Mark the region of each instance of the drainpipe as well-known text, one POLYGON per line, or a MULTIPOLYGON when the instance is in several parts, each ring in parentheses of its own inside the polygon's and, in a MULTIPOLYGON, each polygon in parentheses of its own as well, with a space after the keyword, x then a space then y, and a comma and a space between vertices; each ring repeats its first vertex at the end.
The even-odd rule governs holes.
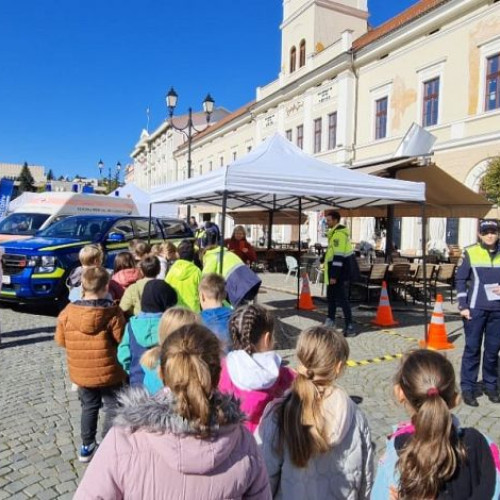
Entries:
POLYGON ((356 158, 357 133, 358 115, 358 106, 359 80, 359 76, 355 67, 354 59, 355 57, 353 48, 349 49, 350 59, 350 68, 355 78, 354 106, 354 111, 353 134, 353 139, 351 147, 351 156, 350 163, 352 166, 356 158))

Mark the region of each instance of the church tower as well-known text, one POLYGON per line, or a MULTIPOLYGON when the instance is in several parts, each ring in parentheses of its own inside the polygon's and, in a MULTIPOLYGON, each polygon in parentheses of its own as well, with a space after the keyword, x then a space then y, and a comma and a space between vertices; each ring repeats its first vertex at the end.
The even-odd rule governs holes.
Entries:
POLYGON ((354 39, 367 32, 367 21, 368 15, 367 0, 283 0, 283 21, 281 25, 282 37, 282 75, 289 75, 305 66, 309 58, 341 39, 342 32, 351 31, 354 39))

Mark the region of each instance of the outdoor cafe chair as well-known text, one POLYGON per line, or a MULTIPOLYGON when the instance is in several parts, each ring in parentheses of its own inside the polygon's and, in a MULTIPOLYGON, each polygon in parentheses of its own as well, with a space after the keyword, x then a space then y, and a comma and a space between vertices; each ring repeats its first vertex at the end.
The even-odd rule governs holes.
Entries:
POLYGON ((435 298, 437 295, 437 289, 450 289, 450 301, 453 305, 453 292, 455 285, 455 278, 456 264, 440 264, 438 269, 435 274, 433 286, 434 296, 435 298))
POLYGON ((369 273, 365 276, 361 275, 360 279, 352 283, 349 295, 351 295, 351 290, 353 286, 356 286, 366 290, 366 301, 370 303, 371 293, 374 290, 381 290, 382 286, 382 283, 385 279, 387 272, 388 268, 388 264, 376 263, 371 266, 369 273))
POLYGON ((431 293, 437 267, 439 267, 434 264, 426 264, 426 273, 427 291, 424 288, 423 272, 424 268, 422 264, 419 264, 416 272, 413 278, 412 283, 409 287, 410 294, 412 295, 413 300, 413 304, 415 304, 416 300, 419 299, 431 302, 431 293))
POLYGON ((406 305, 407 302, 407 297, 408 287, 411 281, 411 265, 408 263, 396 263, 391 265, 389 269, 387 282, 388 282, 389 291, 396 296, 402 297, 406 305))
POLYGON ((297 276, 297 273, 301 272, 306 267, 301 265, 299 269, 297 258, 294 257, 289 255, 285 255, 285 260, 288 272, 285 281, 288 281, 289 277, 293 275, 297 276))

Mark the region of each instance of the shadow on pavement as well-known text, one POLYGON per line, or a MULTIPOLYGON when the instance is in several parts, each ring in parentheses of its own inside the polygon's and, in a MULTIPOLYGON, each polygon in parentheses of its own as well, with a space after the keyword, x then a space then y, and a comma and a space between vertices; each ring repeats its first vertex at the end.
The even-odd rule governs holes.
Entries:
POLYGON ((55 328, 51 326, 42 327, 29 329, 10 331, 1 334, 2 339, 6 338, 17 337, 23 337, 35 334, 44 333, 49 333, 54 334, 55 328))
MULTIPOLYGON (((10 342, 6 342, 2 341, 0 345, 0 349, 4 350, 9 348, 32 344, 35 344, 44 342, 53 341, 54 339, 53 335, 48 336, 32 337, 29 338, 17 340, 10 342)), ((3 339, 3 334, 2 337, 3 339)))

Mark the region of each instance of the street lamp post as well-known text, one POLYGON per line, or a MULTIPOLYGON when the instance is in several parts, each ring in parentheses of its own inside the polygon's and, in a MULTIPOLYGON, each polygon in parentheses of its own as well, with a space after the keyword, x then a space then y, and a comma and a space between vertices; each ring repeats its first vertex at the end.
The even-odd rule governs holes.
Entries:
MULTIPOLYGON (((178 95, 172 86, 166 96, 166 100, 169 116, 169 123, 172 129, 182 132, 186 136, 188 143, 187 177, 189 179, 191 178, 192 168, 191 149, 192 151, 192 141, 194 134, 203 131, 198 129, 194 126, 191 107, 188 108, 188 119, 186 125, 183 127, 176 126, 172 121, 174 110, 177 104, 178 95)), ((215 103, 214 99, 208 93, 203 102, 203 110, 206 115, 206 123, 209 124, 212 112, 213 112, 215 103)), ((191 213, 191 208, 189 204, 187 207, 187 220, 189 221, 191 213)))
MULTIPOLYGON (((121 163, 118 161, 115 167, 114 185, 114 189, 118 188, 119 182, 119 178, 121 170, 121 163)), ((108 192, 111 192, 113 190, 112 185, 112 170, 109 166, 107 184, 108 188, 108 192)), ((102 175, 104 168, 104 163, 101 158, 98 163, 99 175, 102 180, 102 175)))

